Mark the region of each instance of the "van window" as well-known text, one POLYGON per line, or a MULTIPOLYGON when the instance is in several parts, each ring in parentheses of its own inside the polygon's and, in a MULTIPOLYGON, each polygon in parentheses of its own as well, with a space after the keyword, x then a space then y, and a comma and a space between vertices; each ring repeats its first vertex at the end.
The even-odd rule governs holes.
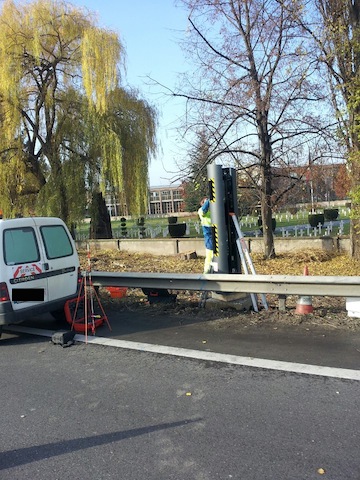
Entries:
POLYGON ((39 251, 34 230, 30 227, 25 227, 23 228, 13 228, 4 230, 4 259, 6 264, 8 265, 38 262, 40 259, 39 251))
POLYGON ((44 242, 46 253, 48 259, 52 259, 70 256, 73 254, 73 248, 71 242, 65 229, 62 225, 53 225, 49 226, 43 226, 40 228, 42 237, 44 242))

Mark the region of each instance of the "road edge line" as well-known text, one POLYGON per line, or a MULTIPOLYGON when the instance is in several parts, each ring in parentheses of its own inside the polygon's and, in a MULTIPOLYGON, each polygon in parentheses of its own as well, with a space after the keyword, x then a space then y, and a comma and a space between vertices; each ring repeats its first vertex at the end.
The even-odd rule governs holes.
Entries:
MULTIPOLYGON (((360 381, 360 370, 356 370, 341 368, 314 365, 289 362, 242 356, 205 351, 196 350, 131 341, 112 339, 104 337, 88 336, 76 334, 74 338, 77 341, 88 344, 92 344, 159 354, 176 356, 186 358, 190 358, 199 360, 217 362, 263 369, 282 371, 292 373, 304 374, 360 381)), ((19 326, 5 326, 4 331, 19 333, 23 333, 47 337, 51 338, 55 331, 19 326)))

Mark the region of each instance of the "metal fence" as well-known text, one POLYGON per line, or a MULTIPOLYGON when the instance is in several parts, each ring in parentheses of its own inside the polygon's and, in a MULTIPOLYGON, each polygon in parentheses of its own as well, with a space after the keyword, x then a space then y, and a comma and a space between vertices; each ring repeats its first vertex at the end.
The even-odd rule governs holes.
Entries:
POLYGON ((331 296, 348 297, 360 297, 360 276, 309 276, 263 275, 227 274, 189 274, 155 273, 119 272, 103 272, 95 271, 90 274, 94 286, 122 286, 136 288, 162 288, 172 290, 185 290, 264 294, 275 294, 283 296, 290 295, 331 296))

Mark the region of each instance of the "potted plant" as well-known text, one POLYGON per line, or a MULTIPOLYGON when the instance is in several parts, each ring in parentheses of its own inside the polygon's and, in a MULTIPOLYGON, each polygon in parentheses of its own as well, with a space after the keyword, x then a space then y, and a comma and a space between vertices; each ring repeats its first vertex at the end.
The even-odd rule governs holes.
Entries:
POLYGON ((324 209, 324 217, 326 221, 334 221, 338 218, 339 214, 339 209, 337 208, 330 208, 328 209, 324 209))
POLYGON ((186 223, 178 223, 174 224, 170 224, 168 225, 169 233, 172 238, 177 238, 182 237, 185 235, 186 231, 186 223))
POLYGON ((312 213, 308 215, 308 221, 311 227, 316 228, 320 223, 322 227, 323 226, 325 221, 324 213, 312 213))

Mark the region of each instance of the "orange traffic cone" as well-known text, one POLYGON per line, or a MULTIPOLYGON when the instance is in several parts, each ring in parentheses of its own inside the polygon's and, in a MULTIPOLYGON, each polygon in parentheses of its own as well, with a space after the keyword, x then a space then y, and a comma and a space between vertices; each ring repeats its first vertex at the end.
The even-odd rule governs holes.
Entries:
MULTIPOLYGON (((300 296, 298 300, 295 313, 303 315, 304 314, 308 314, 313 312, 313 309, 311 296, 300 296)), ((304 271, 303 275, 307 276, 309 273, 307 265, 304 267, 304 271)))

